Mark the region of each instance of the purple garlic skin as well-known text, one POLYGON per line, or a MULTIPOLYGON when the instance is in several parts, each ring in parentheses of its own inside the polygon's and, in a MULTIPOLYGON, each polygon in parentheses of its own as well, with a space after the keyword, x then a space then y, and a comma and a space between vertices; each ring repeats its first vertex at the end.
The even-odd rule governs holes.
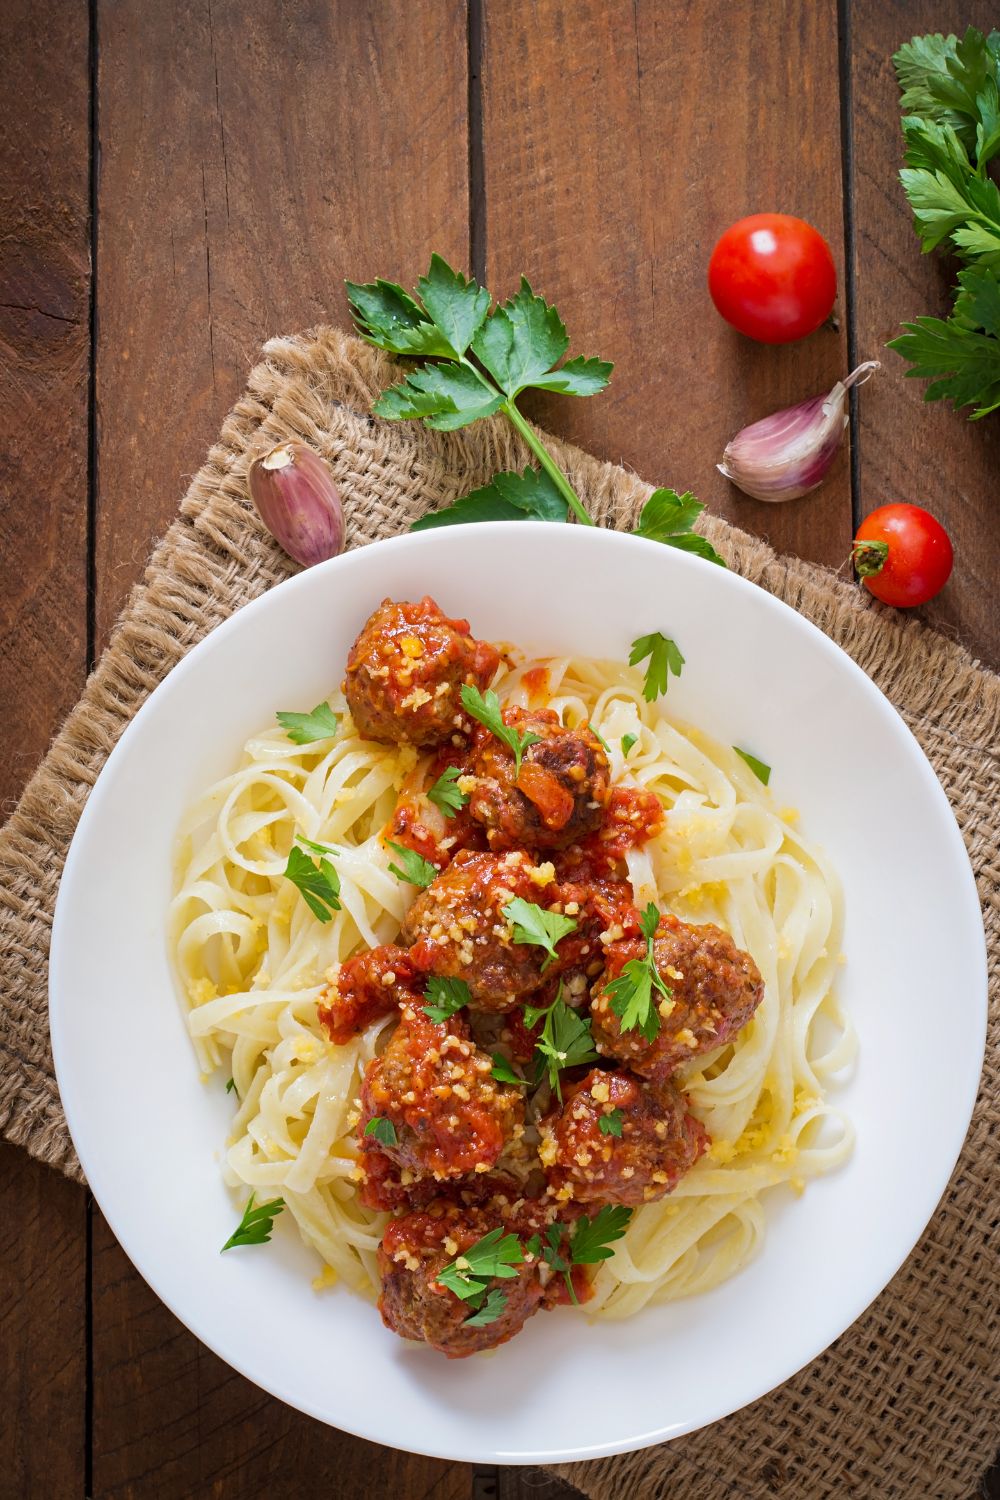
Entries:
POLYGON ((800 498, 815 489, 825 477, 841 445, 843 430, 847 425, 846 398, 849 388, 869 378, 880 366, 879 361, 865 361, 827 394, 818 396, 764 418, 740 431, 726 447, 719 471, 746 495, 763 501, 778 502, 800 498))
POLYGON ((293 440, 280 445, 252 463, 249 472, 250 495, 266 528, 283 549, 297 562, 307 568, 337 555, 344 549, 344 527, 342 503, 327 464, 308 446, 293 440))

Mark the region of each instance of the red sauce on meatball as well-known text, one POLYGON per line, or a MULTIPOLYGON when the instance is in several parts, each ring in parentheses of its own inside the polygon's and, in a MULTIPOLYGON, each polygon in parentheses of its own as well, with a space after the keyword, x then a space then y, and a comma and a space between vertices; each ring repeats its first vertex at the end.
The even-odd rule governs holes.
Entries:
POLYGON ((407 1004, 417 999, 417 972, 406 949, 393 945, 384 945, 355 955, 342 963, 318 1002, 318 1016, 333 1043, 343 1045, 380 1016, 389 1015, 401 1004, 407 1004))

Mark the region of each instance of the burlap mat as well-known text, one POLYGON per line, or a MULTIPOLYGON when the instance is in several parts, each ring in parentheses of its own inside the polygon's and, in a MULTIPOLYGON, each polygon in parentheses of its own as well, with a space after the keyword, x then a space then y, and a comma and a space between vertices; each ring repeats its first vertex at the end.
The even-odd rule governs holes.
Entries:
MULTIPOLYGON (((877 1304, 825 1355, 771 1396, 709 1429, 644 1453, 565 1467, 559 1472, 590 1496, 715 1500, 719 1497, 936 1497, 968 1500, 996 1445, 1000 1377, 1000 1294, 997 1259, 1000 1194, 995 1132, 1000 1119, 1000 862, 998 858, 1000 679, 977 668, 963 650, 917 624, 872 606, 861 592, 822 570, 775 554, 766 545, 715 520, 705 528, 734 568, 801 611, 850 653, 899 709, 929 756, 952 802, 977 873, 990 946, 992 1017, 985 1077, 973 1124, 953 1181, 923 1240, 877 1304)), ((333 329, 271 342, 129 602, 105 654, 0 839, 0 1133, 59 1170, 80 1180, 54 1082, 47 1030, 47 953, 54 898, 65 854, 86 797, 110 750, 137 707, 187 650, 234 610, 292 570, 248 506, 245 476, 250 459, 282 438, 301 437, 328 457, 346 503, 349 546, 363 545, 404 529, 417 515, 528 459, 518 440, 499 420, 452 435, 374 421, 368 414, 374 394, 394 376, 386 357, 333 329)), ((595 520, 629 528, 649 488, 628 472, 556 443, 560 459, 595 520)))

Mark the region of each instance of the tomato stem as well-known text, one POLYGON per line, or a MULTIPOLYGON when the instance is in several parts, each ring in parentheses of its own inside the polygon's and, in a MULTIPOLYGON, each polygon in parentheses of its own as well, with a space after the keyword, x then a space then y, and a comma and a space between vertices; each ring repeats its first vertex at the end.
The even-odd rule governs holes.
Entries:
POLYGON ((854 567, 859 578, 866 578, 878 575, 883 569, 888 558, 889 550, 888 542, 881 540, 862 540, 853 542, 852 548, 854 567))

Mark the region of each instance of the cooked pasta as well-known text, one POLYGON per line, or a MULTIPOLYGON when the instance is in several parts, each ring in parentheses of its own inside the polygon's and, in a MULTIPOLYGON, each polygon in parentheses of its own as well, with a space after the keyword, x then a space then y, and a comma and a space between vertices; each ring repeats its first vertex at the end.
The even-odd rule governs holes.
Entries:
MULTIPOLYGON (((317 1017, 317 1004, 330 970, 358 949, 391 942, 398 934, 412 890, 388 871, 393 857, 381 839, 402 791, 423 786, 428 754, 360 738, 339 692, 329 700, 341 723, 334 738, 297 746, 276 726, 247 741, 238 768, 199 797, 180 830, 169 942, 187 1022, 204 1076, 232 1077, 238 1103, 223 1168, 229 1186, 283 1199, 321 1263, 319 1286, 339 1278, 360 1292, 378 1293, 376 1254, 388 1216, 361 1205, 357 1197, 359 1093, 365 1066, 382 1048, 394 1022, 380 1017, 346 1045, 333 1045, 317 1017), (296 835, 330 846, 340 882, 341 909, 321 924, 283 872, 296 835)), ((623 1318, 652 1303, 704 1292, 739 1270, 760 1248, 767 1228, 763 1194, 782 1183, 800 1193, 808 1180, 843 1163, 853 1147, 852 1125, 826 1098, 828 1087, 852 1061, 855 1037, 835 995, 844 919, 838 882, 821 851, 802 836, 794 810, 780 810, 742 757, 644 699, 640 674, 616 663, 548 658, 501 671, 494 686, 504 704, 527 705, 542 666, 548 686, 546 704, 567 726, 589 723, 609 749, 613 782, 653 791, 666 809, 662 831, 626 857, 637 905, 652 901, 690 923, 716 923, 753 957, 765 982, 764 1002, 734 1041, 686 1063, 677 1080, 712 1140, 708 1150, 667 1197, 638 1207, 612 1258, 602 1264, 585 1314, 623 1318)))

